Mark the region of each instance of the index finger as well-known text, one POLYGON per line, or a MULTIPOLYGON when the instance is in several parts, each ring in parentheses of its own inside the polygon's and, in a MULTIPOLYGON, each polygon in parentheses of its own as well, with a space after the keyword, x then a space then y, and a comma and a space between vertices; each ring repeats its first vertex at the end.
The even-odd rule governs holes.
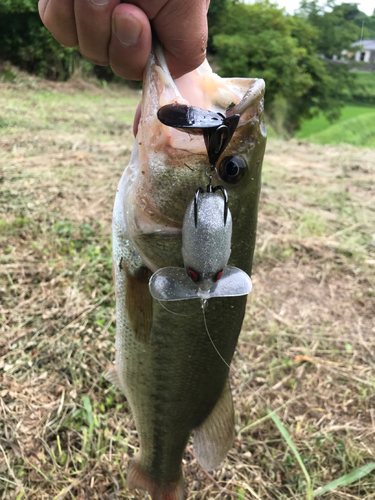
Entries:
POLYGON ((143 10, 149 19, 158 37, 163 45, 165 55, 172 77, 176 78, 197 68, 205 60, 208 33, 207 22, 207 12, 210 0, 125 0, 129 4, 133 4, 143 10))
POLYGON ((163 46, 167 63, 173 77, 177 78, 193 70, 203 63, 206 56, 206 49, 208 33, 207 20, 207 13, 209 1, 203 0, 190 0, 189 2, 178 0, 170 0, 159 12, 152 21, 155 30, 163 46))

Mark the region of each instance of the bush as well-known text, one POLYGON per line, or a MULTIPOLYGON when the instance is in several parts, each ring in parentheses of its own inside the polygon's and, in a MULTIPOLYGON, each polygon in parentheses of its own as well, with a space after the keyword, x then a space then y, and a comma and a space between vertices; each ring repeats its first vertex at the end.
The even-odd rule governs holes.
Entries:
POLYGON ((16 13, 38 12, 38 0, 1 0, 0 9, 0 15, 16 13))
MULTIPOLYGON (((24 12, 22 13, 10 13, 0 16, 0 60, 4 61, 8 61, 24 70, 42 77, 53 79, 64 80, 68 79, 72 74, 77 64, 81 64, 81 57, 77 48, 67 48, 58 43, 50 33, 44 26, 36 12, 24 12)), ((90 64, 90 69, 94 66, 90 64)))
POLYGON ((56 80, 67 80, 78 70, 84 76, 94 75, 101 80, 123 82, 125 81, 114 74, 110 67, 97 66, 82 57, 77 47, 69 48, 61 45, 44 26, 37 11, 37 2, 33 0, 0 0, 5 3, 0 4, 0 63, 6 61, 28 72, 44 78, 56 80))

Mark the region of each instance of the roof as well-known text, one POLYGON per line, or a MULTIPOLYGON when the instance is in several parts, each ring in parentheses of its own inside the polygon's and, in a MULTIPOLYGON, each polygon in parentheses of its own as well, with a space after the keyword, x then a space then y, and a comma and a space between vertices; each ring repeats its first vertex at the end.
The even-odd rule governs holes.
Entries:
POLYGON ((367 39, 363 39, 365 40, 355 42, 351 45, 354 46, 363 46, 363 49, 366 50, 374 50, 375 52, 375 40, 367 39))

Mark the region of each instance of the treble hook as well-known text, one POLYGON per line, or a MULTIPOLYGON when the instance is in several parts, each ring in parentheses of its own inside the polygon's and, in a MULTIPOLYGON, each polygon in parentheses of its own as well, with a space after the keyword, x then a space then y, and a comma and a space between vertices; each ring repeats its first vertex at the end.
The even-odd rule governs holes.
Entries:
MULTIPOLYGON (((224 199, 224 226, 226 225, 228 213, 228 196, 227 192, 223 186, 219 185, 214 187, 211 182, 211 177, 210 181, 207 186, 206 191, 208 193, 215 193, 218 189, 222 192, 224 199)), ((199 194, 205 191, 200 187, 195 191, 194 202, 194 217, 195 227, 197 227, 198 221, 198 202, 199 194)))

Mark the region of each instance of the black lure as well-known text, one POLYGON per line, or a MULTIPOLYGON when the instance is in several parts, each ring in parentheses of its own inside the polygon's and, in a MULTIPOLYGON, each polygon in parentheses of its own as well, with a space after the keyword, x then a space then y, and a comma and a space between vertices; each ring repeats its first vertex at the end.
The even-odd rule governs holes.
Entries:
POLYGON ((175 103, 163 106, 159 109, 157 114, 159 121, 165 125, 183 130, 192 133, 203 133, 210 164, 214 170, 217 161, 229 143, 234 133, 240 118, 239 114, 226 117, 222 114, 196 107, 175 103))

